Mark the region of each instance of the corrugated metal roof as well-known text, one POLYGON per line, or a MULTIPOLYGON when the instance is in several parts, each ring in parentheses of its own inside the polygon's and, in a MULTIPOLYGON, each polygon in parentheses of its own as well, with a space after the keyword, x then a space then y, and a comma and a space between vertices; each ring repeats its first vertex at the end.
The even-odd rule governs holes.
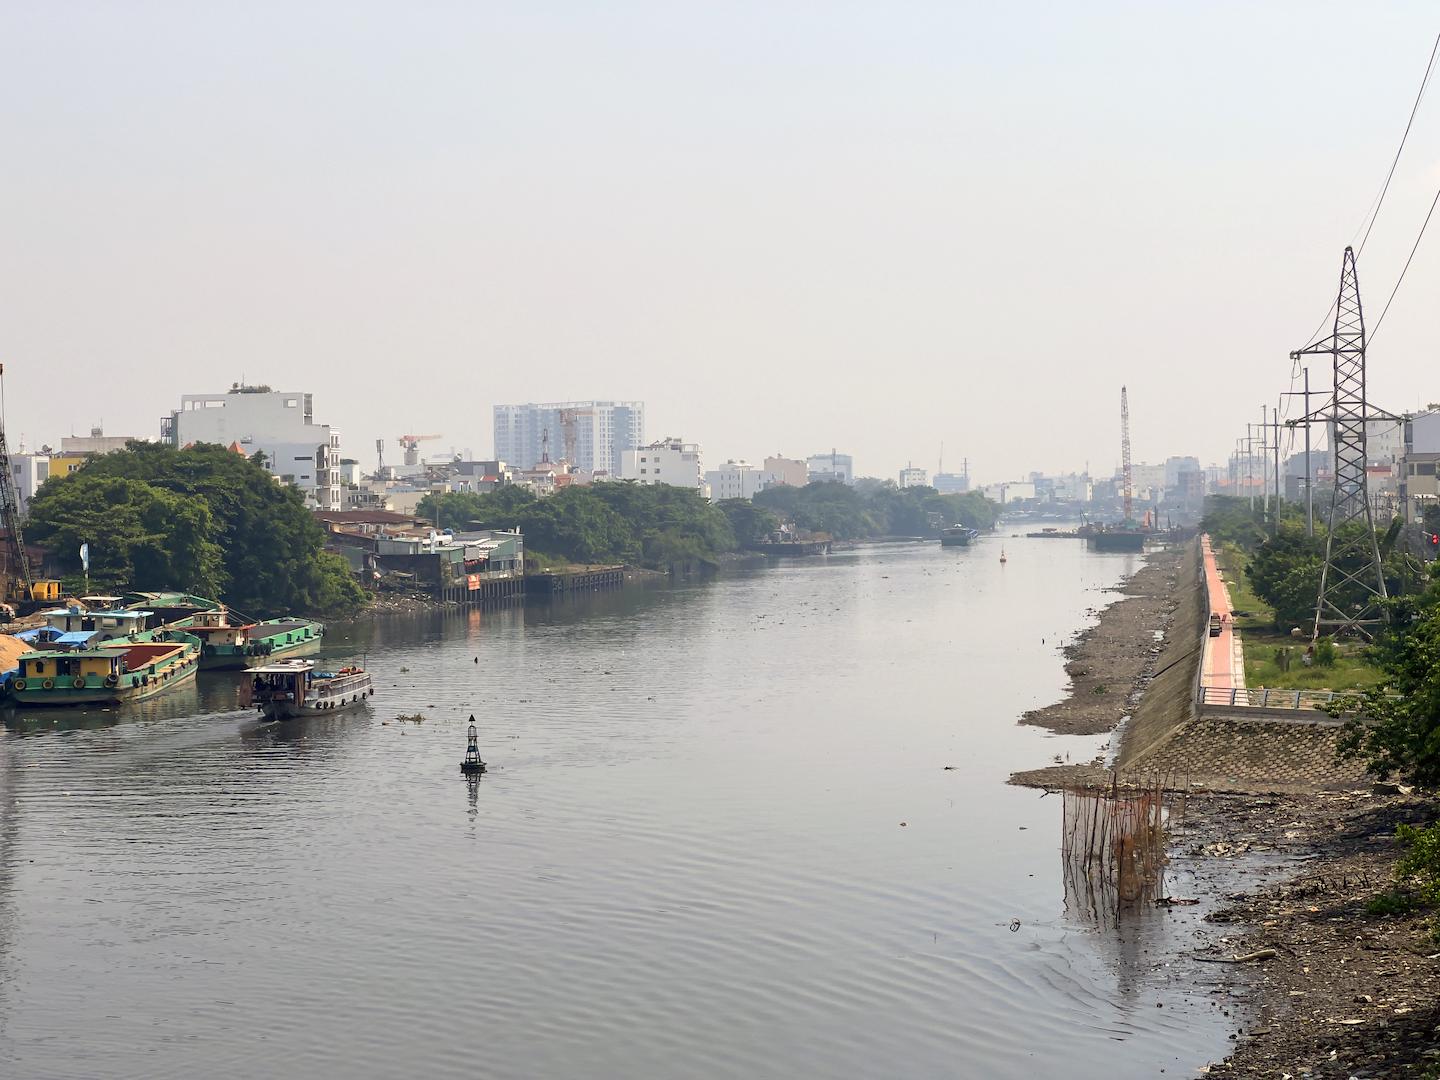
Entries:
POLYGON ((99 631, 78 631, 60 634, 53 642, 57 644, 84 645, 90 641, 98 635, 99 631))

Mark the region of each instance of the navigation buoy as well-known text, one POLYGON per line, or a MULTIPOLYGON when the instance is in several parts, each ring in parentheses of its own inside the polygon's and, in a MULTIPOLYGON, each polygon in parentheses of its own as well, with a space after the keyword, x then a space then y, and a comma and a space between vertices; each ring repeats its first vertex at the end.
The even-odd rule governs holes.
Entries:
POLYGON ((1000 563, 1004 564, 1008 561, 1003 546, 999 558, 1000 563))
POLYGON ((486 764, 480 757, 478 749, 478 734, 474 716, 472 713, 469 718, 469 725, 467 733, 467 749, 460 767, 463 774, 477 774, 486 771, 486 764))

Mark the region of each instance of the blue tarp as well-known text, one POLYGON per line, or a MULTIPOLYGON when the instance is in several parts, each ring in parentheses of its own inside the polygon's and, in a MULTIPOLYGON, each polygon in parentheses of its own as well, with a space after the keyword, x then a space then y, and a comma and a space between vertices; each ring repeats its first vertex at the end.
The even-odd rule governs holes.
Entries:
POLYGON ((54 641, 60 633, 51 627, 45 626, 21 631, 13 636, 28 644, 39 641, 48 642, 54 641))

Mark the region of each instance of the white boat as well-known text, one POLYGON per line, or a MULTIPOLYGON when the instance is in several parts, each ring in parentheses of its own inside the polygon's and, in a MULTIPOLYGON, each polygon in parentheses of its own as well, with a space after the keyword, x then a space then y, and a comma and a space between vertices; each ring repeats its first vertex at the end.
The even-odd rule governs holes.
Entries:
POLYGON ((334 671, 318 671, 316 661, 308 659, 287 659, 251 669, 252 702, 267 719, 280 720, 358 707, 374 694, 371 676, 361 668, 350 665, 334 671))

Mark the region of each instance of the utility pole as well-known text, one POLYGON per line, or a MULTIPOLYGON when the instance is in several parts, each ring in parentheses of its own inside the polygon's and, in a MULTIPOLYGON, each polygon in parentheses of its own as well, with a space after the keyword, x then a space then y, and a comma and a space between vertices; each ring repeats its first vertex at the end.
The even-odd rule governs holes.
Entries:
POLYGON ((1304 420, 1324 419, 1330 422, 1334 457, 1334 481, 1323 568, 1316 601, 1312 640, 1318 639, 1323 627, 1337 634, 1352 630, 1369 638, 1368 628, 1385 620, 1387 592, 1368 490, 1367 426, 1372 419, 1400 420, 1370 405, 1366 395, 1366 336, 1353 249, 1345 248, 1332 333, 1290 356, 1329 354, 1332 358, 1333 388, 1327 412, 1308 413, 1304 420))
POLYGON ((1255 502, 1253 481, 1254 477, 1253 462, 1253 425, 1247 423, 1247 433, 1245 440, 1247 490, 1249 494, 1249 507, 1253 514, 1255 502))
POLYGON ((1300 419, 1286 421, 1286 426, 1291 429, 1297 426, 1303 426, 1304 432, 1306 527, 1307 538, 1314 538, 1313 497, 1313 486, 1311 456, 1311 436, 1309 371, 1308 366, 1303 368, 1304 388, 1303 392, 1287 392, 1282 396, 1302 396, 1304 400, 1304 416, 1300 419))
POLYGON ((1276 486, 1276 498, 1274 518, 1274 533, 1278 537, 1279 523, 1283 501, 1282 480, 1280 470, 1279 418, 1279 403, 1277 398, 1277 405, 1271 409, 1272 423, 1275 484, 1276 486))
POLYGON ((1268 462, 1269 440, 1269 426, 1267 418, 1267 407, 1262 404, 1260 411, 1261 416, 1258 428, 1261 433, 1260 454, 1260 472, 1262 483, 1262 516, 1269 516, 1270 506, 1270 482, 1268 462))

